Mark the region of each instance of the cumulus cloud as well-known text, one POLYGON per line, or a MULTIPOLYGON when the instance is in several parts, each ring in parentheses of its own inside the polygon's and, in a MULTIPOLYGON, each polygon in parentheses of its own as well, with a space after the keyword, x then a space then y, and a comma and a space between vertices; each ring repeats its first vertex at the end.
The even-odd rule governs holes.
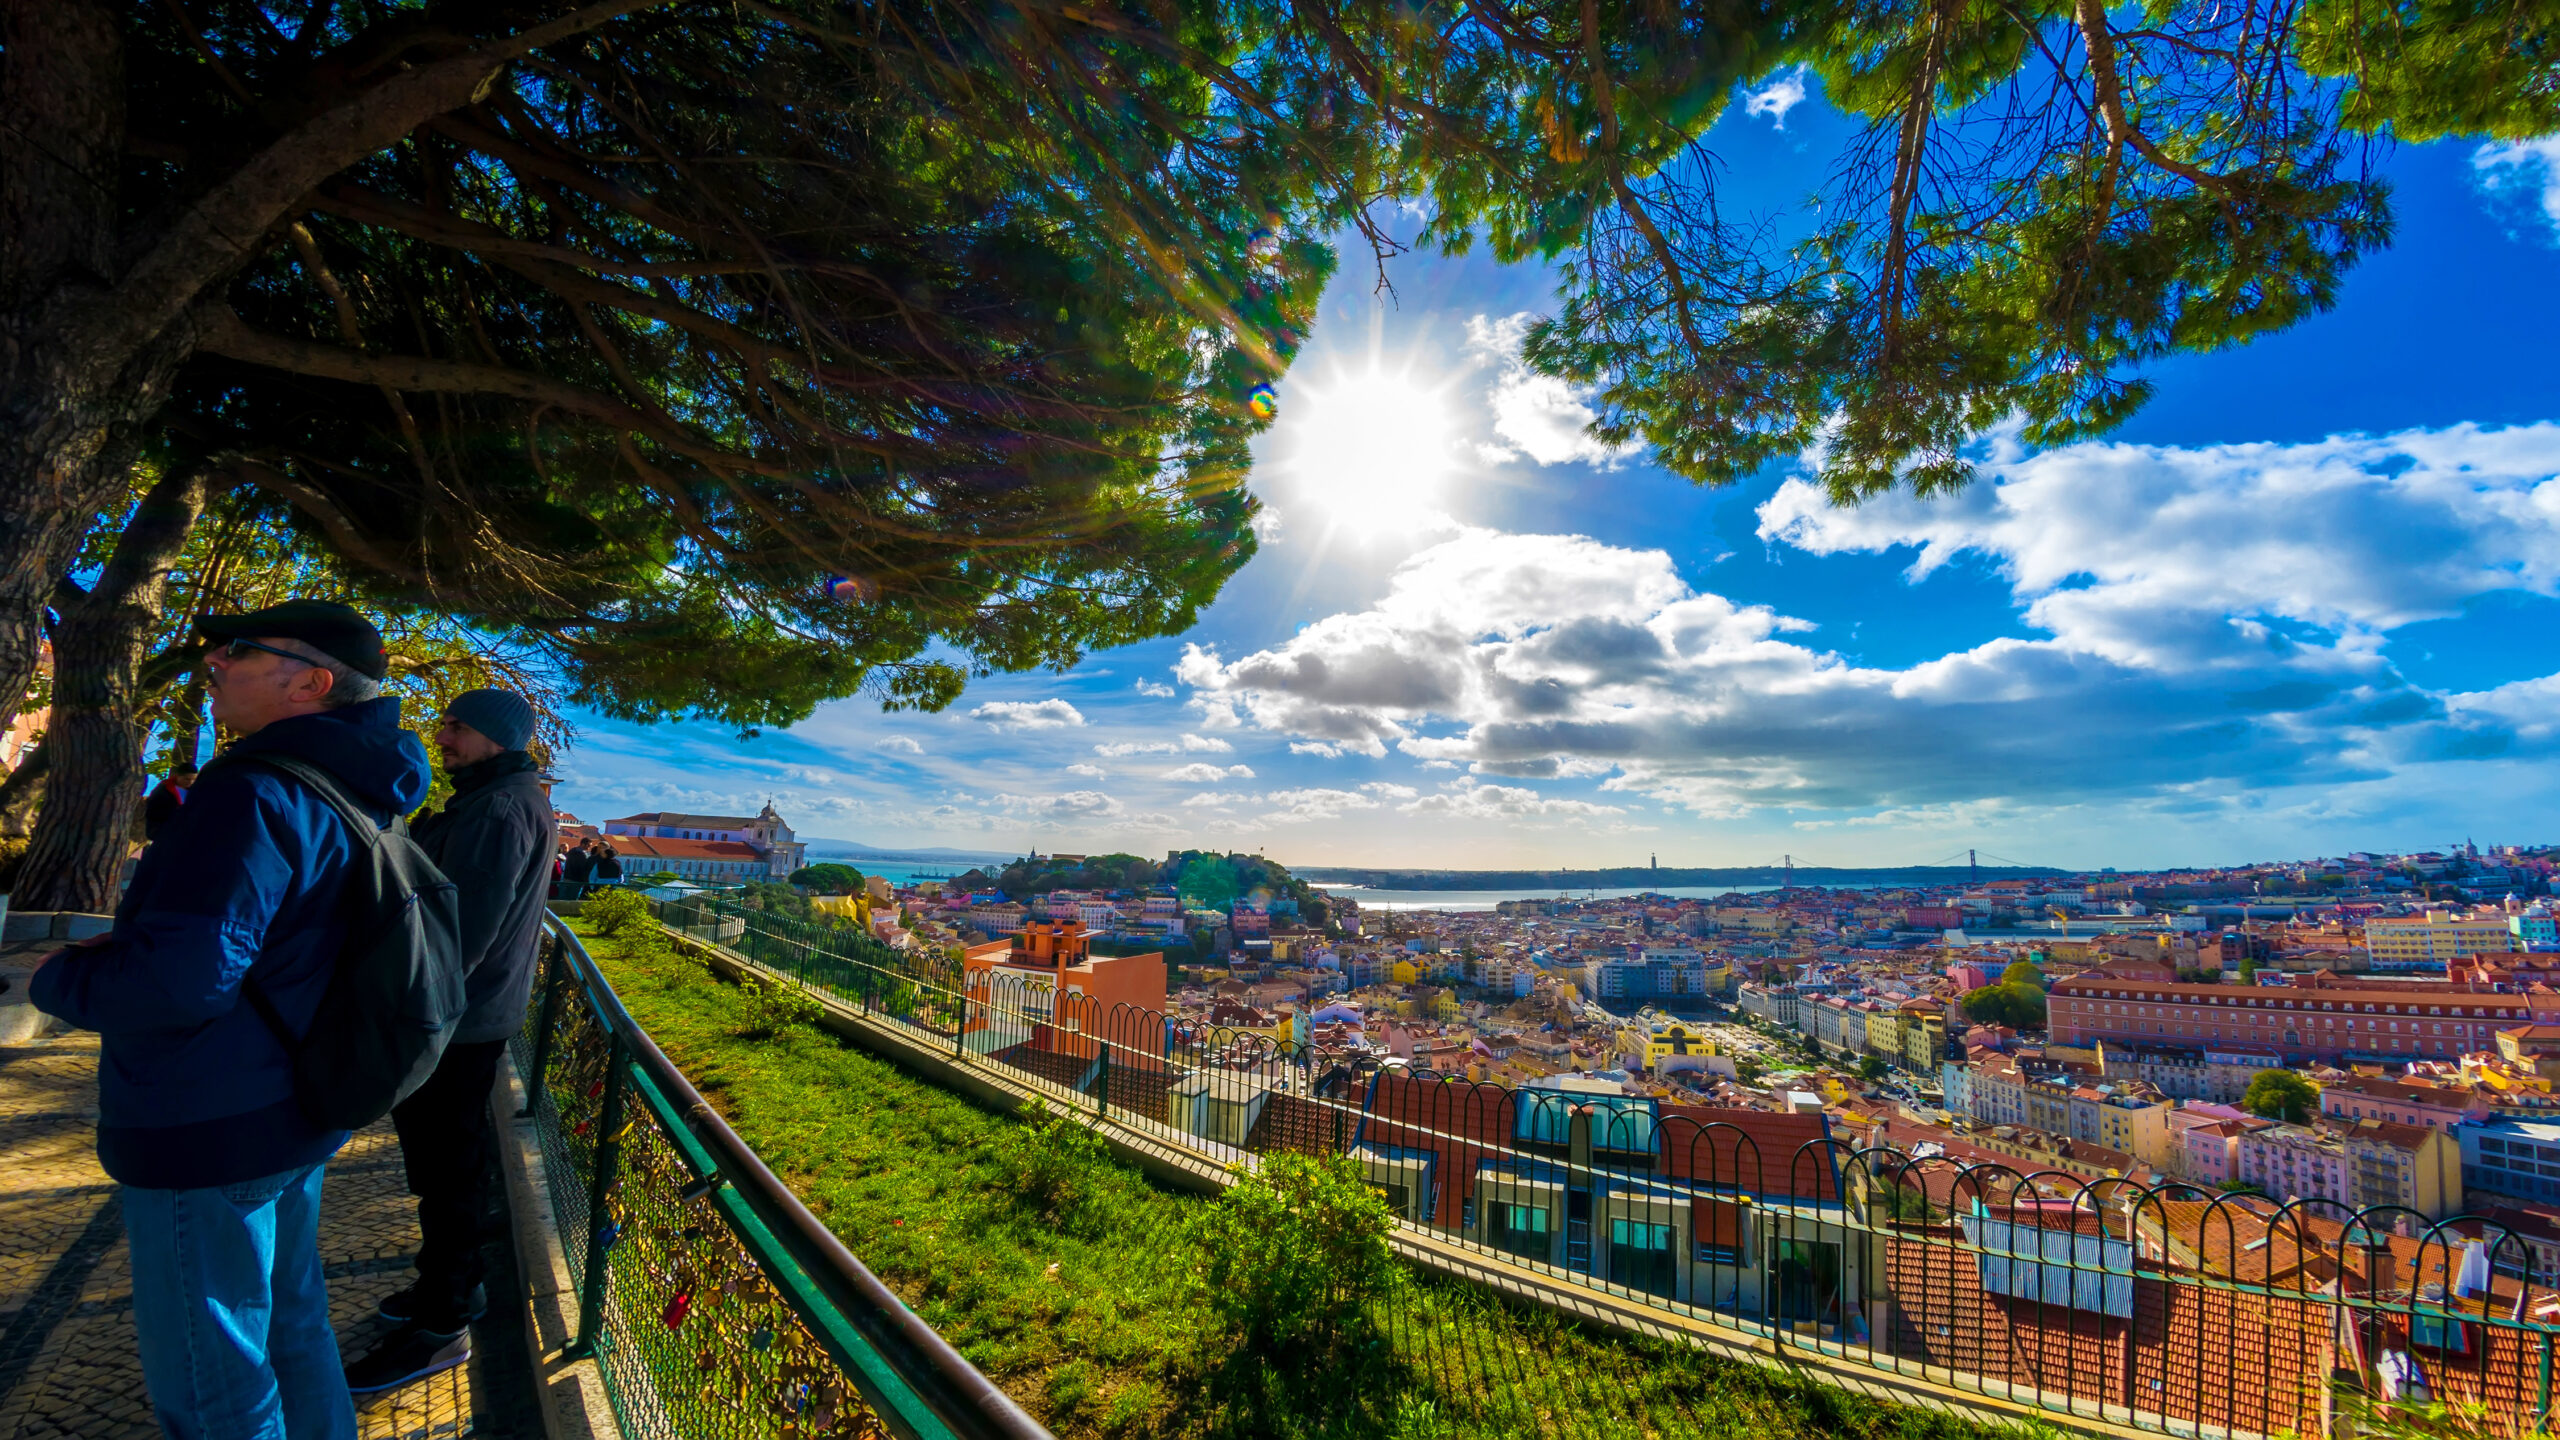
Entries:
POLYGON ((1642 449, 1636 444, 1608 446, 1587 433, 1596 415, 1579 390, 1562 380, 1534 373, 1519 359, 1520 346, 1534 317, 1524 312, 1496 319, 1478 314, 1467 322, 1468 348, 1497 367, 1487 401, 1494 416, 1493 430, 1505 444, 1486 448, 1487 459, 1508 460, 1524 456, 1542 467, 1576 461, 1610 467, 1642 449))
POLYGON ((1083 763, 1077 763, 1064 766, 1065 772, 1088 778, 1097 779, 1106 778, 1107 772, 1102 767, 1083 763))
POLYGON ((1166 740, 1099 743, 1094 748, 1096 753, 1107 758, 1120 758, 1134 755, 1190 753, 1231 753, 1233 745, 1224 739, 1202 736, 1195 733, 1183 733, 1178 738, 1166 740))
POLYGON ((1177 693, 1174 687, 1156 681, 1141 680, 1134 686, 1140 695, 1155 698, 1173 698, 1177 693))
POLYGON ((925 752, 916 740, 906 736, 889 736, 875 743, 875 749, 882 752, 915 756, 922 756, 925 752))
POLYGON ((1304 788, 1272 792, 1262 797, 1263 802, 1278 807, 1258 817, 1265 824, 1292 824, 1331 820, 1351 811, 1377 809, 1380 803, 1376 798, 1358 791, 1326 788, 1304 788))
POLYGON ((1086 724, 1085 717, 1070 703, 1062 699, 1052 698, 1034 702, 1002 701, 985 703, 968 712, 971 717, 983 721, 1000 730, 1021 731, 1076 727, 1086 724))
POLYGON ((1775 129, 1783 131, 1786 116, 1794 108, 1806 100, 1805 67, 1800 65, 1746 96, 1745 115, 1755 117, 1765 115, 1771 118, 1775 129))
MULTIPOLYGON (((2493 590, 2560 591, 2560 425, 2190 449, 2095 444, 1991 460, 1980 483, 1949 501, 1890 498, 1833 511, 1810 482, 1790 481, 1760 511, 1763 538, 1817 553, 1912 550, 1915 574, 1973 552, 2005 573, 2038 637, 1997 639, 1897 669, 1859 666, 1806 641, 1804 622, 1690 587, 1665 554, 1579 538, 1469 532, 1410 558, 1371 607, 1320 619, 1283 644, 1231 660, 1195 646, 1180 667, 1197 700, 1306 748, 1406 755, 1513 782, 1608 774, 1604 787, 1728 816, 1770 806, 1817 812, 1927 807, 1988 800, 2040 806, 2373 777, 2415 761, 2560 749, 2559 679, 2467 696, 2413 687, 2381 654, 2387 632, 2493 590)), ((1475 780, 1404 804, 1475 819, 1611 820, 1611 808, 1475 780)))
POLYGON ((1255 772, 1248 766, 1241 764, 1228 767, 1196 762, 1166 770, 1161 778, 1171 781, 1187 783, 1212 783, 1229 778, 1255 778, 1255 772))
POLYGON ((1126 814, 1125 806, 1114 798, 1098 791, 1078 790, 1050 796, 1031 796, 1000 794, 994 797, 995 803, 1008 810, 1042 820, 1065 822, 1116 819, 1126 814))
POLYGON ((2560 243, 2560 136, 2548 136, 2525 141, 2483 144, 2472 155, 2473 176, 2484 192, 2495 200, 2538 213, 2553 242, 2560 243))

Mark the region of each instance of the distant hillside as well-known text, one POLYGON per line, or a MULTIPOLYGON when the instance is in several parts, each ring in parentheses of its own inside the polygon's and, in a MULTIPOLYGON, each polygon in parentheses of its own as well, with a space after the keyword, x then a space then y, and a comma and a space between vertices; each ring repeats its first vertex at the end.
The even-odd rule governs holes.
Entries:
MULTIPOLYGON (((1396 870, 1352 867, 1299 866, 1293 869, 1298 878, 1317 884, 1350 884, 1379 889, 1435 891, 1486 890, 1569 893, 1585 889, 1668 888, 1711 888, 1719 886, 1769 886, 1787 883, 1788 873, 1780 867, 1678 868, 1627 867, 1593 870, 1504 871, 1396 870)), ((2066 877, 2072 873, 2051 867, 1982 867, 1976 871, 1963 866, 1851 869, 1796 866, 1791 875, 1797 887, 1927 887, 1963 884, 1977 874, 1982 880, 2066 877)))
POLYGON ((885 860, 914 860, 1002 865, 1017 857, 1008 853, 976 851, 938 847, 895 848, 870 846, 857 842, 817 837, 804 837, 810 857, 885 860))

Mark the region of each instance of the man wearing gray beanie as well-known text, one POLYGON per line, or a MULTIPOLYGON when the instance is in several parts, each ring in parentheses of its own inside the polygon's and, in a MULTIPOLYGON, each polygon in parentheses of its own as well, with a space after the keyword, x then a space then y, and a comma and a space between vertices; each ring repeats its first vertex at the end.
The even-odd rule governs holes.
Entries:
POLYGON ((535 711, 523 697, 498 689, 476 689, 453 697, 432 740, 454 793, 441 811, 414 822, 411 835, 457 887, 468 1006, 432 1078, 393 1111, 411 1192, 419 1198, 421 1238, 415 1283, 381 1302, 380 1315, 402 1327, 347 1368, 350 1389, 360 1395, 388 1388, 453 1364, 469 1350, 468 1326, 486 1309, 482 1248, 487 1236, 493 1135, 489 1107, 498 1058, 521 1023, 532 987, 557 839, 557 820, 528 747, 535 729, 535 711))

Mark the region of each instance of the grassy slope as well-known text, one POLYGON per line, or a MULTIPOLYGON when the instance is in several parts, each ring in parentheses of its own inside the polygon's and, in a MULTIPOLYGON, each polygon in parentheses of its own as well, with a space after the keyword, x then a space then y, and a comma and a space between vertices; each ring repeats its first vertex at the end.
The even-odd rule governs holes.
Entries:
POLYGON ((767 1040, 740 1040, 741 994, 654 939, 593 941, 598 960, 635 1017, 778 1174, 929 1323, 1061 1436, 1205 1436, 1570 1434, 1751 1436, 1755 1440, 1973 1436, 1981 1431, 1945 1417, 1870 1401, 1768 1368, 1724 1363, 1491 1302, 1461 1286, 1423 1280, 1378 1312, 1384 1339, 1364 1376, 1320 1375, 1291 1383, 1226 1342, 1194 1279, 1190 1222, 1212 1201, 1158 1190, 1133 1170, 1106 1162, 1082 1166, 1083 1206, 1063 1225, 1029 1214, 1011 1180, 1026 1128, 806 1027, 767 1040))

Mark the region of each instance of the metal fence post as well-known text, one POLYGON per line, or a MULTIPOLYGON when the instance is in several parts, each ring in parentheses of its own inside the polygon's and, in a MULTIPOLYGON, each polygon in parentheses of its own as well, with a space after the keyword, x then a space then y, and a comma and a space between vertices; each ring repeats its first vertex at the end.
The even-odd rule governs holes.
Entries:
POLYGON ((609 1194, 617 1177, 626 1067, 629 1063, 618 1035, 609 1041, 608 1064, 586 1214, 589 1231, 576 1337, 562 1353, 571 1359, 593 1356, 601 1329, 612 1229, 606 1217, 609 1194))
POLYGON ((564 942, 555 934, 551 939, 546 965, 543 998, 538 1012, 529 1073, 525 1078, 526 1103, 517 1113, 517 1119, 535 1115, 544 1092, 547 1065, 558 1015, 560 984, 567 968, 564 942))

